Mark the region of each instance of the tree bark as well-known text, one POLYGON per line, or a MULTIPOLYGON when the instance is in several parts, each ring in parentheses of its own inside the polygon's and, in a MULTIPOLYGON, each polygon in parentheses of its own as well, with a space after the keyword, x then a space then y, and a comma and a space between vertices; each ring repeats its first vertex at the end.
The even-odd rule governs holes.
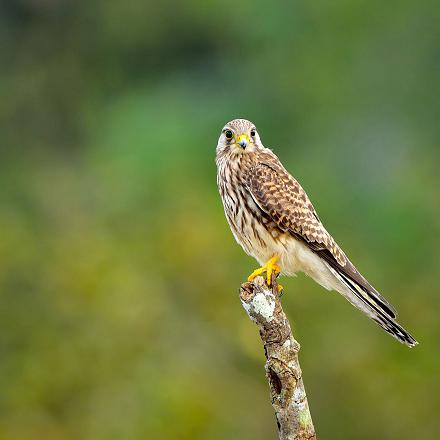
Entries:
POLYGON ((265 365, 266 375, 269 383, 271 400, 275 413, 280 440, 292 440, 317 439, 310 412, 302 378, 302 374, 298 358, 298 354, 300 347, 299 343, 294 339, 289 322, 282 308, 276 280, 273 280, 272 288, 268 287, 263 277, 259 276, 255 278, 253 282, 247 282, 241 285, 240 292, 240 300, 249 317, 258 325, 267 361, 265 365))

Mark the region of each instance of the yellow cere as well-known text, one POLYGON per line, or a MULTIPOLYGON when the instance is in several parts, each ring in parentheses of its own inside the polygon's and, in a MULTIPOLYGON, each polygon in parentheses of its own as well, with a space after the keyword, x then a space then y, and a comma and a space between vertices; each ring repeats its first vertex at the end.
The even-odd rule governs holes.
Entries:
POLYGON ((242 134, 238 136, 236 142, 238 143, 243 139, 247 142, 245 143, 250 143, 251 141, 248 135, 244 134, 242 134))

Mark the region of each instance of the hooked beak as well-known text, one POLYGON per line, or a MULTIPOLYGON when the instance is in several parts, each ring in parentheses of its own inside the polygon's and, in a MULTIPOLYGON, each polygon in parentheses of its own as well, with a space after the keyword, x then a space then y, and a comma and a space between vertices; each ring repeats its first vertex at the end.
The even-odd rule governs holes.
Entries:
POLYGON ((237 140, 237 144, 240 145, 241 148, 245 149, 247 145, 250 141, 247 135, 245 134, 243 134, 239 136, 237 140))

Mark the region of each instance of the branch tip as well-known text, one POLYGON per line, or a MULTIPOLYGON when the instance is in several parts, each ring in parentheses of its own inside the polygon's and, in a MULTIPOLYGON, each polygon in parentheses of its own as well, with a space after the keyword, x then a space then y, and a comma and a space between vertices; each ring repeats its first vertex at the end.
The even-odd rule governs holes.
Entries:
POLYGON ((275 412, 280 440, 294 440, 317 439, 313 424, 304 387, 301 370, 298 358, 299 343, 294 339, 289 322, 282 308, 276 280, 274 279, 271 286, 267 285, 264 277, 258 276, 251 282, 243 283, 240 288, 240 300, 250 319, 256 323, 259 328, 266 359, 265 368, 270 390, 272 406, 275 412))

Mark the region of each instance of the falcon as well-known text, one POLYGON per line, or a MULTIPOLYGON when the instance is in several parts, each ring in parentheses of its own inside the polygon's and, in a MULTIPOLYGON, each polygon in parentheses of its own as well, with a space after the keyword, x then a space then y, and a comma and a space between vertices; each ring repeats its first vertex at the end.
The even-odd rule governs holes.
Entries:
POLYGON ((273 278, 279 275, 293 275, 298 272, 303 272, 327 290, 334 290, 340 293, 354 306, 363 312, 399 341, 411 347, 418 343, 401 325, 396 322, 396 310, 360 273, 324 227, 306 193, 294 177, 285 169, 276 155, 269 149, 264 147, 254 124, 246 119, 236 119, 227 123, 221 131, 216 150, 217 182, 227 220, 235 238, 247 254, 255 258, 261 266, 248 277, 248 281, 252 281, 256 276, 266 273, 267 285, 272 285, 273 278))

